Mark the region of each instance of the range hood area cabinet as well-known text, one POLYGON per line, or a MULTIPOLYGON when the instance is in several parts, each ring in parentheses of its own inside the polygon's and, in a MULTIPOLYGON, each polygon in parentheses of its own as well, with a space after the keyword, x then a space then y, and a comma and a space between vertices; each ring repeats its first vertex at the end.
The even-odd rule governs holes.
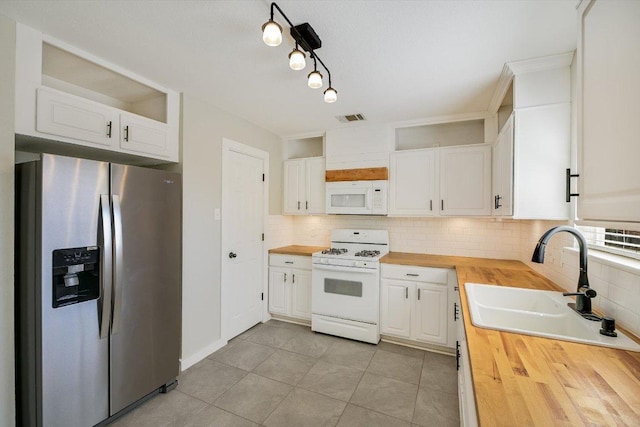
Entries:
POLYGON ((283 198, 284 202, 283 211, 285 215, 325 214, 325 159, 321 157, 294 159, 284 161, 284 193, 283 198))
POLYGON ((326 130, 325 135, 326 170, 336 170, 389 167, 389 155, 394 149, 393 129, 387 125, 358 124, 343 128, 326 130))
POLYGON ((634 1, 625 2, 621 1, 585 0, 579 6, 579 27, 577 64, 578 86, 578 120, 577 125, 579 158, 578 163, 578 202, 578 216, 580 220, 615 222, 619 225, 611 228, 640 229, 640 169, 637 164, 640 157, 640 78, 640 24, 640 2, 634 1), (624 227, 620 223, 628 223, 624 227))
POLYGON ((493 147, 493 180, 492 215, 497 216, 526 219, 565 220, 569 218, 569 205, 566 201, 566 171, 570 166, 571 126, 571 73, 570 68, 574 54, 569 53, 509 63, 505 65, 494 99, 502 99, 499 106, 494 100, 494 107, 501 129, 493 147))
POLYGON ((490 199, 491 189, 491 146, 487 144, 476 144, 472 145, 396 151, 390 154, 390 167, 389 216, 476 216, 490 215, 491 211, 490 199))
POLYGON ((85 154, 103 157, 107 153, 121 160, 128 157, 134 163, 156 163, 177 162, 179 154, 179 94, 126 70, 18 23, 16 27, 16 119, 17 149, 27 151, 58 152, 64 154, 85 154))

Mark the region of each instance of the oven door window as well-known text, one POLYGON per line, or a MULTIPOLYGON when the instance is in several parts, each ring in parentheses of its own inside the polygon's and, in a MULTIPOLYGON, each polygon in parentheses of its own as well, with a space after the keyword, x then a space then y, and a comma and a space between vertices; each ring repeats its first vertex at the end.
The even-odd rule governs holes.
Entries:
POLYGON ((337 279, 325 278, 324 281, 324 292, 327 293, 362 298, 363 294, 363 286, 362 282, 337 279))
POLYGON ((331 197, 331 206, 334 207, 344 208, 353 207, 362 208, 366 207, 366 194, 332 194, 331 197))

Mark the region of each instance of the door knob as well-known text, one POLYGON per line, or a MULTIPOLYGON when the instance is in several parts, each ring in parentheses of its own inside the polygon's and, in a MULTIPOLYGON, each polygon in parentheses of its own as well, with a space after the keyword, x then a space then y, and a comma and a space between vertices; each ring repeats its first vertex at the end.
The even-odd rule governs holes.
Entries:
POLYGON ((237 254, 233 252, 230 252, 228 256, 230 257, 228 258, 236 258, 237 256, 237 254))

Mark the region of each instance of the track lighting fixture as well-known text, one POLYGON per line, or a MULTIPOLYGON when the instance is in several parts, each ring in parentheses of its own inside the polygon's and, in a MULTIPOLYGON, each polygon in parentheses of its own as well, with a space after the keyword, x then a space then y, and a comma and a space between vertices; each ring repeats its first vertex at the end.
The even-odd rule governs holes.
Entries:
POLYGON ((289 55, 289 65, 292 70, 301 70, 305 68, 306 64, 305 59, 306 55, 299 47, 308 52, 310 57, 314 60, 314 70, 307 77, 309 87, 315 89, 323 87, 323 76, 317 69, 317 62, 319 62, 326 72, 329 80, 329 86, 324 92, 324 101, 327 103, 332 103, 337 101, 337 91, 331 86, 331 74, 329 70, 323 62, 317 55, 315 50, 320 48, 322 43, 320 39, 310 24, 306 23, 298 25, 293 24, 274 1, 270 6, 270 19, 262 26, 263 36, 263 41, 269 46, 279 46, 282 41, 282 26, 274 21, 274 9, 277 9, 280 14, 290 26, 290 33, 295 41, 295 47, 289 55))
POLYGON ((322 77, 323 77, 321 73, 317 71, 317 64, 315 55, 312 53, 314 61, 314 69, 308 76, 308 86, 313 89, 316 89, 322 87, 323 82, 322 81, 322 77))
POLYGON ((262 26, 263 36, 263 41, 269 46, 275 47, 280 45, 282 41, 282 27, 277 23, 271 19, 262 26))
POLYGON ((305 58, 306 55, 302 51, 298 49, 298 45, 296 42, 296 46, 294 49, 289 55, 289 65, 292 70, 300 70, 304 69, 306 65, 305 58))

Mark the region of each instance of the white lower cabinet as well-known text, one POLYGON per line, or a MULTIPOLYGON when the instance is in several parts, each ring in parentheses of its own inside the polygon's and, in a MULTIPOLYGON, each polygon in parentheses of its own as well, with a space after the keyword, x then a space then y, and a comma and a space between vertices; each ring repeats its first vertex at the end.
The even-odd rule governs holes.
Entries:
POLYGON ((381 334, 448 347, 454 347, 453 318, 453 301, 449 302, 449 295, 455 284, 455 271, 446 269, 382 264, 381 299, 381 334))
MULTIPOLYGON (((458 373, 458 391, 460 419, 460 425, 464 427, 477 427, 478 425, 474 391, 473 387, 467 342, 463 318, 461 309, 458 309, 456 317, 456 332, 457 336, 456 345, 456 362, 458 373)), ((460 307, 460 297, 458 292, 456 300, 457 307, 460 307)))
POLYGON ((269 313, 307 320, 311 320, 311 257, 305 256, 292 256, 286 255, 275 254, 270 255, 269 268, 269 313))

